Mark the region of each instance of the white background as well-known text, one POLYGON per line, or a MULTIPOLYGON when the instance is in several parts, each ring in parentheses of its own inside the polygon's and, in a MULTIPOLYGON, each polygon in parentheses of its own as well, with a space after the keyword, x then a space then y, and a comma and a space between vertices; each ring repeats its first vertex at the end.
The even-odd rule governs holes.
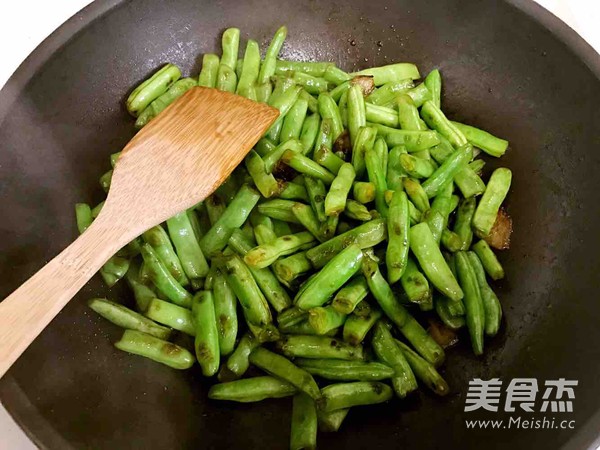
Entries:
MULTIPOLYGON (((0 86, 2 86, 23 60, 40 42, 67 19, 89 3, 89 0, 21 0, 3 2, 2 9, 3 20, 0 29, 0 54, 2 58, 0 65, 0 86)), ((572 27, 600 53, 600 0, 536 0, 572 27)), ((0 406, 0 450, 35 450, 34 446, 14 423, 4 409, 0 406)))

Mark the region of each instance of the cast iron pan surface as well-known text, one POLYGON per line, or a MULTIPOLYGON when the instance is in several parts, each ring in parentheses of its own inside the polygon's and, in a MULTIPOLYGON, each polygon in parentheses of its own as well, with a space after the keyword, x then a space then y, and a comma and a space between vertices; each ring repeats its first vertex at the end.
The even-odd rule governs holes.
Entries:
MULTIPOLYGON (((504 306, 505 318, 501 334, 488 342, 485 357, 475 358, 464 335, 459 347, 449 351, 443 373, 454 392, 442 400, 423 389, 411 399, 377 406, 354 408, 338 433, 319 435, 319 448, 378 448, 431 449, 448 448, 582 448, 592 444, 600 433, 600 342, 598 284, 600 269, 599 221, 600 163, 600 63, 598 55, 564 24, 531 2, 484 0, 408 1, 319 0, 271 1, 204 0, 95 2, 65 24, 34 52, 0 93, 0 299, 6 296, 76 237, 73 204, 81 200, 94 204, 104 196, 96 179, 108 168, 108 155, 119 150, 134 135, 133 122, 122 105, 128 91, 167 60, 181 66, 185 74, 198 74, 202 53, 220 51, 220 33, 228 26, 240 27, 243 38, 256 37, 264 46, 280 24, 287 24, 290 32, 283 51, 284 58, 331 60, 348 70, 398 61, 414 61, 424 73, 439 66, 444 78, 443 107, 451 118, 481 127, 511 141, 510 151, 497 163, 511 168, 515 177, 507 206, 516 224, 511 249, 500 254, 507 278, 494 286, 504 306), (544 380, 562 378, 579 380, 572 413, 547 414, 548 418, 575 420, 575 430, 467 430, 464 419, 507 419, 505 413, 463 412, 469 379, 501 377, 505 388, 514 377, 536 378, 542 390, 544 380)), ((245 405, 207 400, 208 383, 197 368, 183 373, 112 348, 122 331, 89 311, 84 302, 94 295, 132 302, 131 296, 122 286, 108 292, 95 278, 46 329, 0 382, 1 400, 37 445, 50 449, 162 449, 215 448, 280 449, 288 446, 291 401, 287 399, 245 405)), ((513 416, 543 417, 518 411, 513 416)))

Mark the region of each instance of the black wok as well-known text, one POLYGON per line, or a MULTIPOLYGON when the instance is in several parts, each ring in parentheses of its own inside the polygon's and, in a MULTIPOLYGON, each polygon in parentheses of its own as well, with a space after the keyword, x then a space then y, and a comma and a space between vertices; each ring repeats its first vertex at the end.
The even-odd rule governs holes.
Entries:
MULTIPOLYGON (((516 225, 511 249, 500 254, 507 273, 505 281, 495 285, 506 314, 501 335, 490 341, 484 358, 475 358, 465 342, 448 353, 444 374, 454 393, 444 400, 422 392, 410 400, 353 410, 339 433, 319 436, 319 448, 514 448, 580 448, 591 446, 600 434, 600 309, 597 291, 600 268, 600 112, 600 57, 563 23, 530 1, 462 0, 415 1, 310 0, 282 1, 194 0, 97 1, 62 26, 23 63, 0 94, 0 299, 7 295, 76 236, 73 205, 77 201, 99 202, 103 194, 96 180, 108 164, 108 155, 120 149, 134 135, 133 122, 123 109, 123 99, 129 89, 166 61, 178 64, 187 73, 198 74, 201 53, 217 50, 220 33, 226 26, 239 26, 244 38, 253 37, 265 43, 280 24, 288 24, 290 34, 283 51, 284 58, 333 60, 347 70, 394 61, 415 61, 424 73, 439 66, 444 78, 444 108, 452 118, 481 127, 509 140, 512 147, 500 163, 513 169, 514 183, 507 205, 516 225), (542 390, 545 379, 578 379, 572 413, 547 414, 558 419, 575 420, 574 429, 534 430, 469 430, 464 419, 506 418, 505 413, 463 412, 469 379, 500 377, 506 385, 515 377, 536 378, 542 390)), ((119 287, 109 292, 95 279, 68 305, 0 382, 0 397, 7 408, 38 446, 51 449, 200 448, 287 448, 291 402, 282 400, 253 405, 216 404, 205 397, 208 384, 196 369, 183 373, 116 351, 112 345, 121 331, 87 311, 85 299, 102 294, 129 302, 129 293, 119 287)), ((513 416, 542 417, 540 413, 515 412, 513 416)))

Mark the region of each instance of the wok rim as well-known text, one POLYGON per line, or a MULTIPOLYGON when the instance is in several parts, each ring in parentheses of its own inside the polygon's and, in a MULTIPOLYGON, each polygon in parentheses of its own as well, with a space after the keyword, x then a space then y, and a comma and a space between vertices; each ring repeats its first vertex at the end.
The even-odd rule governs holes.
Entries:
MULTIPOLYGON (((0 123, 3 122, 11 107, 33 78, 56 53, 80 32, 121 4, 126 0, 96 0, 79 11, 62 24, 40 43, 25 59, 10 77, 0 91, 0 123)), ((41 416, 9 372, 0 382, 0 402, 21 429, 38 448, 76 448, 71 444, 41 416)), ((548 10, 532 0, 504 0, 504 2, 517 9, 547 30, 562 43, 587 66, 600 82, 600 54, 571 27, 548 10)), ((578 427, 578 432, 564 445, 563 449, 597 448, 600 444, 600 403, 598 409, 582 426, 578 427)))

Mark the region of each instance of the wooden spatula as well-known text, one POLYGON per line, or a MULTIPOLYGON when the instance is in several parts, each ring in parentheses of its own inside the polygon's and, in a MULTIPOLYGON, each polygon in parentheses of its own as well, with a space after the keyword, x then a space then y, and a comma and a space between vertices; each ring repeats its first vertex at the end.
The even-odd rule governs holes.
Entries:
POLYGON ((12 364, 65 305, 114 253, 143 232, 204 199, 216 189, 240 162, 279 114, 277 110, 235 95, 211 89, 197 87, 188 91, 135 136, 123 150, 114 170, 110 190, 101 213, 81 236, 9 296, 0 303, 0 378, 12 364))

